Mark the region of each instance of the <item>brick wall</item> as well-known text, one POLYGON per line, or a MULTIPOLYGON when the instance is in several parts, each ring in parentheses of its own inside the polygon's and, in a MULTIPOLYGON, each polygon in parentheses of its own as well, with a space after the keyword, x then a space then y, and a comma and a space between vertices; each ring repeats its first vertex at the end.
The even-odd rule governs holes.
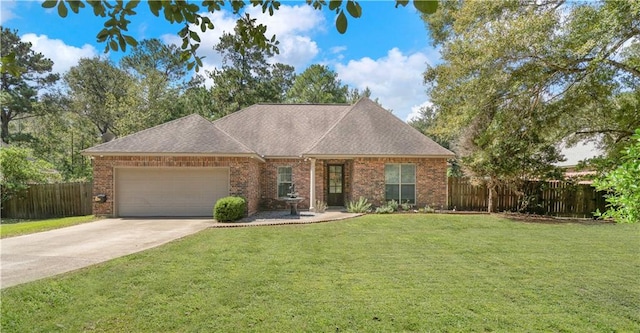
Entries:
MULTIPOLYGON (((97 157, 93 160, 94 170, 94 181, 93 196, 102 193, 107 195, 106 203, 93 203, 94 215, 113 216, 114 210, 114 167, 230 167, 230 195, 240 195, 248 199, 248 214, 252 214, 261 209, 266 210, 287 209, 286 203, 277 199, 277 167, 282 166, 292 166, 292 176, 299 196, 306 198, 300 204, 300 208, 309 209, 309 193, 310 161, 302 159, 271 159, 264 163, 252 158, 238 157, 160 156, 111 156, 97 157)), ((345 182, 344 187, 345 203, 363 196, 375 205, 381 205, 384 201, 385 190, 384 167, 386 163, 412 163, 416 165, 416 206, 446 207, 447 194, 446 159, 392 158, 356 158, 352 160, 316 160, 316 200, 326 201, 326 186, 327 164, 344 164, 345 182)))
MULTIPOLYGON (((305 198, 300 203, 298 207, 302 209, 309 209, 310 179, 310 169, 311 161, 302 159, 269 159, 262 167, 260 184, 261 182, 260 208, 264 210, 283 210, 289 208, 284 201, 278 200, 277 185, 277 171, 278 167, 292 167, 292 180, 295 185, 295 189, 299 197, 305 198)), ((316 163, 316 175, 318 171, 318 163, 316 163)))
POLYGON ((246 198, 248 203, 248 214, 252 214, 258 211, 260 202, 260 184, 259 179, 262 162, 256 159, 245 157, 222 157, 200 156, 107 156, 101 157, 95 156, 93 160, 94 183, 93 190, 93 196, 101 193, 107 195, 107 201, 103 203, 93 203, 93 214, 101 216, 113 216, 115 210, 114 203, 114 168, 119 167, 183 167, 187 168, 208 167, 230 167, 230 183, 229 194, 242 196, 246 198))
POLYGON ((351 196, 352 200, 358 199, 361 195, 366 198, 375 205, 378 206, 384 203, 385 191, 385 179, 384 172, 385 164, 390 163, 411 163, 416 165, 416 207, 423 207, 427 205, 433 207, 442 207, 446 209, 447 199, 447 179, 446 172, 447 166, 446 159, 395 158, 357 158, 353 160, 353 178, 351 196))

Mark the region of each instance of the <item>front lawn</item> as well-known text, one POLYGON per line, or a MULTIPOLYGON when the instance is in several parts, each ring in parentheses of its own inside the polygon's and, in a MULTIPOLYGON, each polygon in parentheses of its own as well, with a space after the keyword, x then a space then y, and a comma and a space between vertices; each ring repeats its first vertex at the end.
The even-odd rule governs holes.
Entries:
POLYGON ((475 331, 564 331, 571 332, 640 331, 640 225, 592 224, 531 224, 483 215, 371 215, 339 222, 271 227, 210 229, 170 244, 58 277, 2 290, 1 332, 72 332, 85 331, 138 332, 304 332, 475 331))
POLYGON ((4 219, 0 225, 0 238, 10 237, 27 234, 50 230, 93 221, 100 219, 92 215, 85 216, 80 216, 57 218, 38 220, 10 220, 4 219))

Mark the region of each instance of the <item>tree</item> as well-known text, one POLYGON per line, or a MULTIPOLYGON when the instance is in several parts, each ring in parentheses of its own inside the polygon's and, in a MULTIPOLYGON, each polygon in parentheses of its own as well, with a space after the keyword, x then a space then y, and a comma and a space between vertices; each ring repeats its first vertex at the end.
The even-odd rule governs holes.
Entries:
POLYGON ((78 64, 69 70, 64 79, 69 88, 69 96, 70 110, 90 120, 105 142, 113 135, 128 134, 119 130, 119 120, 129 113, 138 111, 138 104, 136 100, 136 94, 131 92, 135 86, 134 81, 131 76, 124 71, 114 66, 110 61, 98 58, 86 58, 80 60, 78 64))
POLYGON ((176 119, 180 117, 194 113, 198 114, 206 118, 212 119, 216 118, 215 106, 211 92, 204 84, 205 78, 197 73, 187 84, 183 93, 179 96, 177 100, 171 116, 172 119, 176 119))
MULTIPOLYGON (((186 25, 178 33, 182 40, 183 55, 185 59, 193 57, 194 61, 189 63, 189 68, 195 66, 197 71, 202 65, 202 59, 196 55, 196 51, 200 45, 200 37, 198 27, 202 33, 214 29, 214 23, 205 14, 219 11, 228 3, 224 0, 214 1, 203 1, 201 5, 185 1, 171 0, 147 1, 149 11, 154 15, 171 23, 177 23, 186 25)), ((98 41, 106 43, 105 52, 110 49, 114 51, 126 50, 127 45, 136 46, 138 42, 133 36, 122 34, 128 30, 129 19, 135 15, 140 1, 112 1, 106 0, 90 1, 85 1, 93 10, 93 14, 106 19, 104 27, 96 36, 98 41)), ((277 42, 274 34, 270 39, 265 36, 266 26, 258 24, 247 13, 236 21, 236 29, 240 38, 240 43, 236 45, 236 50, 241 50, 248 47, 255 46, 271 52, 277 52, 277 42)), ((326 7, 336 13, 336 29, 341 33, 346 33, 348 22, 345 10, 353 18, 359 18, 362 14, 362 8, 356 0, 332 0, 328 2, 321 0, 307 0, 306 3, 318 11, 326 7)), ((268 12, 272 17, 280 6, 280 2, 273 0, 229 0, 234 15, 240 14, 244 7, 250 4, 254 7, 261 7, 263 13, 268 12)), ((57 8, 58 15, 64 18, 68 15, 68 7, 76 14, 86 7, 83 1, 47 0, 41 5, 45 8, 57 8)), ((422 13, 432 13, 436 11, 438 6, 438 0, 413 0, 414 7, 422 13)), ((396 7, 408 5, 409 0, 396 0, 396 7)))
POLYGON ((175 45, 166 45, 157 39, 149 39, 141 42, 130 55, 123 57, 120 63, 120 67, 133 75, 136 83, 132 88, 130 93, 136 95, 138 100, 138 112, 127 112, 120 122, 120 131, 130 133, 177 118, 182 115, 177 104, 178 99, 187 87, 187 63, 182 59, 180 50, 175 45))
POLYGON ((601 191, 605 190, 610 192, 607 197, 608 209, 602 216, 615 218, 617 222, 635 223, 640 222, 640 188, 637 183, 640 178, 640 127, 632 137, 633 143, 626 148, 622 155, 620 165, 614 170, 593 182, 597 189, 601 191))
POLYGON ((544 170, 557 159, 556 145, 566 139, 593 139, 603 135, 603 148, 611 152, 629 140, 634 128, 640 127, 640 119, 631 107, 638 104, 639 69, 640 57, 637 38, 640 34, 640 6, 637 2, 569 3, 560 0, 539 2, 443 2, 436 14, 424 16, 436 45, 441 47, 442 63, 426 69, 425 76, 429 96, 437 113, 431 132, 458 142, 456 149, 468 171, 483 179, 507 180, 518 174, 531 176, 544 170))
POLYGON ((325 65, 313 64, 306 69, 306 70, 296 77, 294 83, 286 94, 288 102, 299 103, 346 103, 349 90, 347 85, 343 85, 337 77, 337 74, 325 65))
POLYGON ((167 45, 158 39, 147 39, 142 41, 134 48, 132 53, 123 57, 120 63, 122 68, 133 72, 141 77, 157 74, 173 85, 178 85, 186 79, 187 69, 187 62, 181 57, 181 52, 177 46, 173 45, 167 45))
POLYGON ((282 64, 269 65, 265 59, 273 54, 254 46, 249 47, 240 52, 233 46, 240 42, 240 35, 225 33, 220 39, 220 43, 214 48, 223 55, 223 64, 222 69, 216 69, 208 74, 213 81, 213 86, 211 90, 215 109, 218 117, 226 115, 256 103, 265 102, 280 103, 285 93, 284 89, 290 86, 294 73, 294 67, 282 64))
POLYGON ((41 53, 37 53, 31 49, 31 43, 22 42, 16 32, 0 26, 1 41, 0 45, 2 58, 10 54, 16 62, 12 65, 23 69, 18 74, 3 70, 1 74, 0 91, 0 105, 1 109, 0 116, 1 121, 0 136, 3 142, 8 143, 10 139, 10 122, 39 115, 34 107, 38 100, 38 93, 43 89, 55 83, 59 78, 57 74, 51 74, 53 62, 49 59, 45 58, 41 53))
POLYGON ((26 148, 14 147, 5 147, 0 150, 0 184, 2 188, 1 200, 3 203, 18 193, 28 188, 30 183, 38 183, 59 180, 55 173, 51 173, 47 174, 47 171, 51 171, 52 167, 48 162, 38 159, 33 158, 30 151, 26 148))

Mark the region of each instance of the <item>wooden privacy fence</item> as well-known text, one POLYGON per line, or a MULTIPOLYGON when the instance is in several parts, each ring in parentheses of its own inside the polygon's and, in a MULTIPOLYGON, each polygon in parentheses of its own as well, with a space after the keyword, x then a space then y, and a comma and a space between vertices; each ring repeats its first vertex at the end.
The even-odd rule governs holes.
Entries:
POLYGON ((92 214, 92 183, 58 183, 54 184, 36 184, 32 185, 26 190, 18 194, 3 204, 2 211, 2 216, 7 218, 26 219, 34 219, 56 217, 75 216, 88 215, 92 214))
MULTIPOLYGON (((522 196, 504 186, 499 186, 493 198, 494 210, 498 212, 507 211, 519 211, 547 215, 586 217, 593 217, 592 213, 598 209, 603 212, 606 208, 606 203, 603 192, 597 190, 589 184, 575 184, 567 182, 553 181, 525 181, 522 196)), ((461 211, 486 211, 488 204, 488 190, 486 185, 473 186, 466 178, 449 177, 448 186, 448 197, 449 209, 455 209, 461 211)))

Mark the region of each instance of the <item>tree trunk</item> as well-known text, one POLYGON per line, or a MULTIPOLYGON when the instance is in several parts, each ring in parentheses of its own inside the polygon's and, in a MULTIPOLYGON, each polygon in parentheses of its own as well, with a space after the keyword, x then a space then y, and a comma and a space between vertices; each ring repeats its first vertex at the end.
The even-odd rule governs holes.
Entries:
POLYGON ((495 189, 497 185, 495 181, 491 179, 487 185, 488 190, 487 211, 488 213, 492 213, 494 210, 494 197, 495 189))
POLYGON ((487 207, 487 211, 488 213, 492 213, 493 203, 493 187, 489 187, 488 190, 488 196, 487 207))
POLYGON ((2 142, 7 143, 8 143, 9 137, 9 118, 2 112, 1 120, 1 124, 0 135, 2 142))

